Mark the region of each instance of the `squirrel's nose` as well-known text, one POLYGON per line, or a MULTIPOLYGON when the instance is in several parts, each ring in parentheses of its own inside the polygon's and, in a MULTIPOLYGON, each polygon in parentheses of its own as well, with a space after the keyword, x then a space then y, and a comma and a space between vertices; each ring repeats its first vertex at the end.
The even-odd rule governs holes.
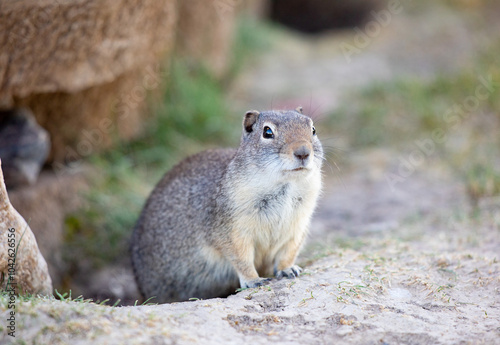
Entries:
POLYGON ((310 149, 303 145, 294 151, 294 156, 303 161, 307 159, 310 155, 310 149))

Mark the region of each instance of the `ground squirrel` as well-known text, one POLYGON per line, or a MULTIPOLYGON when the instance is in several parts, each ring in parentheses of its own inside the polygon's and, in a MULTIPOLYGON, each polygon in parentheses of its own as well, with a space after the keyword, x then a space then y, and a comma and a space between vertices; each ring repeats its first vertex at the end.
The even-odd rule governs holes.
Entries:
POLYGON ((298 253, 304 242, 321 187, 321 173, 323 150, 310 117, 303 115, 300 107, 293 111, 249 111, 244 116, 241 142, 238 149, 226 149, 208 150, 187 158, 166 174, 154 189, 146 203, 134 230, 131 243, 131 253, 136 280, 144 298, 157 297, 153 300, 160 303, 187 300, 191 298, 209 298, 229 295, 239 288, 256 287, 265 284, 273 274, 278 278, 299 276, 302 269, 294 263, 298 253))

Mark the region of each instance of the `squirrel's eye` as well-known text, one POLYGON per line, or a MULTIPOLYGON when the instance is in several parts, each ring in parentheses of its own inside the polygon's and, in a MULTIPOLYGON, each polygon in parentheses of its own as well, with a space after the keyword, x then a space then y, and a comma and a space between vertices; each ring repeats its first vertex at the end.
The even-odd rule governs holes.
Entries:
POLYGON ((271 128, 267 126, 265 126, 263 130, 263 137, 267 139, 271 139, 274 138, 274 134, 271 128))
POLYGON ((316 135, 316 130, 314 126, 312 128, 312 134, 315 135, 316 135))

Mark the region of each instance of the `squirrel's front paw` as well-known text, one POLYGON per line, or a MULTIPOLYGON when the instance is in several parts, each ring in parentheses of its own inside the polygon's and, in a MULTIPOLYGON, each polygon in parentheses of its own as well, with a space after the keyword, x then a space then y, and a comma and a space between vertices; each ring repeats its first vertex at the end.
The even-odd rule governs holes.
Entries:
POLYGON ((294 265, 290 267, 280 271, 277 271, 275 275, 277 277, 275 278, 282 279, 283 277, 290 278, 294 278, 299 276, 302 271, 302 268, 296 265, 294 265))
POLYGON ((247 281, 242 284, 242 288, 254 288, 265 285, 272 280, 269 278, 258 278, 248 281, 247 281))

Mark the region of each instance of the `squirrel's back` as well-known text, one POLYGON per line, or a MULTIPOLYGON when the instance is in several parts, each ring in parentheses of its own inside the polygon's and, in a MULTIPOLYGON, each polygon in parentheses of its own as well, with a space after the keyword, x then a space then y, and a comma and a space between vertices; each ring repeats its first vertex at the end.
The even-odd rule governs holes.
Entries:
MULTIPOLYGON (((166 279, 164 272, 170 272, 169 276, 180 277, 185 276, 198 277, 201 286, 210 284, 203 284, 203 280, 212 280, 205 263, 187 262, 195 259, 198 249, 207 246, 207 238, 214 222, 215 200, 220 185, 220 181, 236 151, 232 149, 217 149, 204 151, 187 158, 164 175, 149 197, 134 230, 131 248, 133 267, 142 295, 148 297, 157 296, 156 302, 168 302, 201 295, 197 288, 188 288, 189 284, 181 279, 166 279)), ((221 272, 225 276, 233 274, 234 288, 238 288, 236 272, 221 272)), ((220 295, 228 294, 235 290, 231 286, 230 291, 224 288, 220 295)), ((219 293, 214 292, 214 297, 219 293)))

